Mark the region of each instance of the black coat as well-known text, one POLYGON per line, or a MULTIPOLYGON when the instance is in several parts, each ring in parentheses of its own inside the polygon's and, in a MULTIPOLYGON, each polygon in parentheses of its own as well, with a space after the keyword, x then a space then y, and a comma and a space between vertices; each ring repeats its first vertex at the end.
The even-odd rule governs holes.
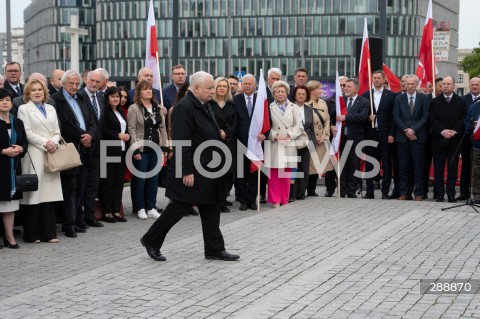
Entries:
MULTIPOLYGON (((104 120, 103 125, 102 140, 115 141, 118 143, 118 146, 111 146, 107 147, 107 156, 121 156, 122 154, 121 140, 117 137, 121 133, 128 133, 128 125, 126 125, 126 128, 123 132, 121 129, 121 125, 114 111, 109 107, 104 108, 104 120)), ((122 108, 118 106, 117 110, 120 114, 123 119, 127 122, 125 114, 122 108)), ((126 148, 127 150, 130 144, 126 141, 126 148)))
POLYGON ((233 103, 227 102, 222 109, 216 102, 212 101, 211 105, 215 118, 220 129, 226 133, 226 140, 225 142, 229 148, 235 147, 235 143, 237 134, 237 112, 235 107, 233 103))
POLYGON ((404 130, 408 128, 413 129, 417 138, 417 142, 422 144, 427 143, 427 133, 429 114, 429 104, 427 95, 417 92, 416 95, 413 114, 410 113, 410 108, 407 93, 397 95, 395 99, 395 103, 393 116, 397 129, 396 128, 395 142, 404 143, 410 141, 406 136, 404 130))
MULTIPOLYGON (((176 104, 172 113, 172 141, 191 141, 191 146, 181 148, 174 146, 173 156, 169 166, 166 193, 166 197, 178 202, 202 205, 214 204, 219 203, 221 194, 220 183, 221 178, 211 178, 203 176, 199 173, 198 168, 194 166, 193 156, 196 150, 203 142, 210 141, 220 141, 220 135, 213 118, 208 111, 205 105, 200 102, 190 91, 187 95, 176 104), (194 173, 194 183, 193 187, 186 187, 183 183, 183 177, 194 173), (181 161, 180 176, 175 176, 177 157, 181 155, 181 161)), ((200 163, 204 169, 209 170, 207 166, 213 159, 213 152, 212 147, 208 147, 201 152, 200 159, 200 163)))
MULTIPOLYGON (((55 106, 58 118, 62 136, 66 142, 71 142, 76 146, 81 158, 82 163, 86 164, 87 154, 87 149, 82 146, 80 142, 81 138, 81 135, 88 133, 92 136, 92 145, 97 137, 96 132, 96 122, 95 115, 88 109, 82 96, 83 95, 76 94, 76 100, 82 112, 85 121, 86 131, 81 128, 74 112, 63 95, 63 89, 51 97, 55 100, 55 106)), ((72 169, 61 172, 63 173, 76 174, 80 171, 77 167, 72 169)))
MULTIPOLYGON (((7 89, 12 92, 14 98, 21 96, 18 93, 6 79, 4 82, 4 88, 7 89)), ((20 83, 18 85, 20 86, 22 95, 23 95, 24 89, 24 85, 20 83)))
MULTIPOLYGON (((351 107, 346 115, 345 120, 345 126, 347 129, 347 139, 357 142, 362 141, 365 137, 365 126, 368 121, 369 111, 370 113, 369 101, 361 96, 357 96, 357 98, 353 102, 351 107)), ((346 105, 348 106, 348 97, 346 105)))
POLYGON ((466 101, 456 94, 454 92, 452 98, 448 104, 443 93, 431 101, 429 120, 432 130, 432 152, 434 153, 451 151, 449 152, 455 152, 461 140, 464 130, 464 123, 467 113, 466 101), (445 139, 441 134, 441 132, 446 129, 450 130, 454 130, 458 133, 453 138, 445 139))
MULTIPOLYGON (((396 128, 395 123, 393 119, 393 113, 395 101, 396 93, 393 92, 387 89, 383 89, 383 90, 379 105, 377 110, 374 105, 373 109, 373 113, 376 115, 377 125, 380 141, 387 141, 389 136, 395 137, 396 128)), ((371 138, 373 129, 370 121, 368 121, 366 128, 366 132, 367 138, 371 138)), ((370 102, 370 92, 366 91, 362 96, 366 98, 370 102)), ((374 93, 372 89, 372 99, 374 93)))
MULTIPOLYGON (((314 114, 313 116, 314 109, 310 106, 306 104, 304 106, 305 117, 305 121, 304 123, 302 119, 304 129, 309 139, 309 140, 313 142, 313 145, 316 145, 316 138, 314 126, 314 114)), ((318 112, 320 110, 314 110, 318 112)))
MULTIPOLYGON (((247 106, 245 100, 245 95, 244 93, 238 94, 234 96, 234 102, 237 112, 237 133, 238 139, 243 145, 248 146, 248 136, 250 127, 251 119, 248 113, 247 106)), ((255 107, 256 98, 257 94, 255 93, 253 96, 253 107, 252 114, 255 107)))
MULTIPOLYGON (((22 199, 22 193, 15 193, 11 199, 11 175, 10 173, 11 165, 10 157, 5 155, 0 155, 0 201, 9 201, 13 199, 22 199)), ((28 144, 23 123, 20 119, 15 118, 14 123, 17 135, 17 140, 15 144, 21 146, 24 151, 21 155, 16 157, 15 162, 16 169, 15 174, 20 175, 22 170, 21 167, 20 157, 23 157, 27 149, 28 144)), ((6 122, 0 119, 0 151, 6 148, 10 147, 9 140, 10 139, 6 122)))

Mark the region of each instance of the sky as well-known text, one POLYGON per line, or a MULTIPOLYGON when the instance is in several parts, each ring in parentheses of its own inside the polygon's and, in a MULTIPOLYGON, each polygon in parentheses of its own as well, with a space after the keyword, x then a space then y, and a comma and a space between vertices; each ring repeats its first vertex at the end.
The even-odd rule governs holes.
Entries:
MULTIPOLYGON (((479 0, 460 0, 460 9, 459 42, 459 48, 472 48, 480 46, 479 44, 480 40, 480 29, 477 22, 478 16, 478 10, 479 0)), ((11 0, 12 22, 12 27, 19 27, 23 26, 23 10, 32 0, 11 0)), ((5 32, 6 28, 5 4, 5 0, 0 0, 0 32, 5 32)), ((435 15, 434 11, 432 15, 435 15)))

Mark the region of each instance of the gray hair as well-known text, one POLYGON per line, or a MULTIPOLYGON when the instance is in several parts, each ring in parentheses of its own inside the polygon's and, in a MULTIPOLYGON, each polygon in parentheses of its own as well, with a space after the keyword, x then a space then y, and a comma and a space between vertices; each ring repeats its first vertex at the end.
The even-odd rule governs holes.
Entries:
POLYGON ((246 78, 249 79, 249 78, 252 79, 252 77, 255 83, 255 80, 256 82, 255 77, 253 74, 249 73, 245 74, 242 78, 242 80, 246 78))
POLYGON ((348 77, 344 76, 340 76, 338 77, 339 81, 346 80, 348 80, 348 77))
POLYGON ((358 79, 356 78, 349 78, 348 80, 347 78, 347 82, 353 82, 357 90, 359 89, 360 84, 358 79))
POLYGON ((33 73, 29 76, 28 80, 34 79, 37 80, 44 82, 47 86, 48 82, 47 79, 43 74, 35 72, 36 73, 33 73))
POLYGON ((67 79, 75 77, 81 79, 80 73, 75 70, 67 70, 63 75, 61 79, 62 84, 65 85, 67 83, 67 79))
POLYGON ((102 72, 100 72, 97 68, 96 70, 90 71, 87 75, 87 77, 88 81, 91 77, 91 75, 96 74, 98 74, 102 79, 103 77, 102 72))
POLYGON ((189 79, 190 85, 198 85, 202 82, 207 79, 211 79, 213 81, 214 79, 212 75, 204 71, 199 71, 191 75, 189 79))
POLYGON ((271 91, 272 89, 272 94, 275 94, 275 91, 280 87, 282 87, 286 89, 287 96, 290 92, 290 87, 288 83, 282 80, 278 81, 275 81, 273 85, 272 86, 271 91))
POLYGON ((279 75, 281 78, 282 76, 282 71, 278 68, 271 68, 268 70, 267 77, 271 77, 269 76, 273 73, 279 75))
POLYGON ((97 72, 101 74, 102 79, 107 80, 109 79, 109 73, 103 68, 98 68, 93 71, 97 72))
POLYGON ((405 81, 410 78, 414 78, 416 82, 417 87, 419 83, 419 79, 417 75, 413 74, 406 74, 408 75, 403 75, 405 76, 401 77, 405 79, 405 81))

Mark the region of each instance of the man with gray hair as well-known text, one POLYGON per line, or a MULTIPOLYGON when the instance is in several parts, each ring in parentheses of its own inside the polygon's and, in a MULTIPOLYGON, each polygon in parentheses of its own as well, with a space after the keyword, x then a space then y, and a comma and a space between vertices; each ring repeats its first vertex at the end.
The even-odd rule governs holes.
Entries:
POLYGON ((189 141, 191 145, 180 147, 174 146, 173 158, 169 167, 168 175, 169 185, 166 190, 166 196, 171 200, 162 214, 140 240, 150 257, 158 262, 167 260, 160 251, 166 236, 170 229, 184 216, 185 212, 190 210, 192 204, 196 204, 199 209, 202 225, 204 242, 205 258, 229 261, 238 260, 239 256, 228 253, 225 249, 223 237, 219 227, 220 219, 220 209, 219 196, 220 192, 219 176, 210 176, 200 173, 200 170, 207 171, 211 174, 216 175, 207 165, 213 160, 213 154, 219 151, 216 146, 208 146, 203 152, 199 161, 195 161, 194 157, 195 151, 207 141, 221 143, 220 134, 209 104, 215 92, 213 76, 203 71, 199 71, 190 76, 190 91, 175 106, 172 119, 172 141, 189 141))
MULTIPOLYGON (((102 96, 107 88, 107 84, 109 81, 109 75, 108 71, 103 68, 98 68, 93 71, 95 71, 99 73, 101 77, 101 81, 98 86, 98 93, 102 94, 102 96)), ((87 77, 88 79, 88 74, 87 77)))
POLYGON ((282 71, 278 68, 272 68, 268 70, 267 77, 267 96, 268 104, 270 105, 274 100, 271 90, 273 83, 282 79, 282 71))

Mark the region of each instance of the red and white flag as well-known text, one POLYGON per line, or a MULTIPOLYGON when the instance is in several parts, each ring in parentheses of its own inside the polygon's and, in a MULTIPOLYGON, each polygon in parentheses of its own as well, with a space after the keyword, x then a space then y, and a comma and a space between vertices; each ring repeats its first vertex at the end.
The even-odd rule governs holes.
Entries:
POLYGON ((416 73, 420 81, 419 85, 426 88, 428 83, 434 85, 435 81, 435 77, 434 73, 436 69, 433 53, 433 28, 432 5, 432 0, 430 0, 428 6, 426 18, 419 53, 419 58, 418 65, 416 73))
POLYGON ((474 131, 473 136, 474 140, 480 140, 480 115, 478 119, 477 118, 477 123, 474 129, 474 131))
POLYGON ((153 72, 153 88, 160 90, 160 82, 157 70, 157 63, 156 57, 158 50, 158 45, 156 29, 154 9, 153 0, 150 0, 148 18, 146 32, 146 48, 145 67, 150 68, 153 72))
POLYGON ((263 74, 263 69, 260 70, 259 83, 255 104, 251 119, 251 123, 249 129, 247 151, 246 156, 251 161, 250 170, 252 172, 256 171, 263 165, 264 157, 264 153, 261 144, 257 139, 258 135, 266 132, 270 130, 270 122, 268 109, 269 107, 267 97, 266 86, 263 74))
MULTIPOLYGON (((336 126, 337 134, 333 137, 329 152, 333 164, 337 163, 339 156, 342 128, 345 122, 336 121, 336 126)), ((344 98, 343 97, 340 85, 339 75, 337 70, 336 75, 336 84, 335 88, 336 94, 336 115, 346 115, 347 111, 344 98)))
POLYGON ((361 53, 360 58, 360 62, 358 75, 358 79, 360 83, 360 87, 358 93, 360 95, 370 90, 371 84, 371 76, 368 65, 370 58, 370 52, 368 36, 367 21, 365 17, 361 53))
POLYGON ((401 82, 399 78, 398 78, 384 63, 382 67, 389 85, 391 91, 396 93, 401 91, 401 82))

